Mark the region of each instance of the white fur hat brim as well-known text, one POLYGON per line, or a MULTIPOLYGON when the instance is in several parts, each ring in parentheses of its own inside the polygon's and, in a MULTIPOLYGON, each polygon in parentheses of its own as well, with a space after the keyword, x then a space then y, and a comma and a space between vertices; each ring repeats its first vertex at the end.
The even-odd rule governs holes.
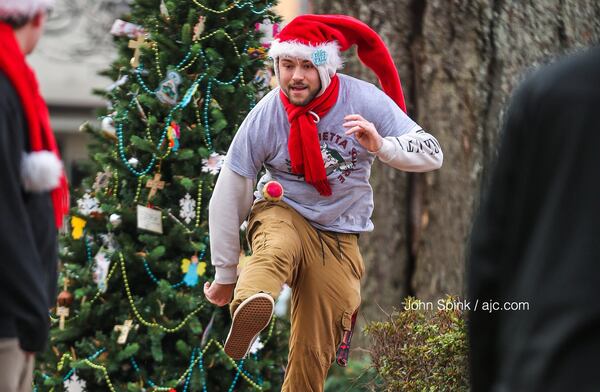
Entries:
POLYGON ((286 41, 282 42, 278 39, 275 39, 271 44, 268 54, 271 58, 275 59, 283 56, 299 58, 311 60, 314 53, 319 50, 325 51, 326 56, 326 60, 325 64, 327 69, 333 71, 332 75, 343 66, 343 61, 340 55, 340 48, 338 42, 328 42, 317 45, 309 45, 296 41, 286 41))
POLYGON ((0 0, 0 17, 33 17, 36 13, 50 9, 54 4, 54 0, 0 0))

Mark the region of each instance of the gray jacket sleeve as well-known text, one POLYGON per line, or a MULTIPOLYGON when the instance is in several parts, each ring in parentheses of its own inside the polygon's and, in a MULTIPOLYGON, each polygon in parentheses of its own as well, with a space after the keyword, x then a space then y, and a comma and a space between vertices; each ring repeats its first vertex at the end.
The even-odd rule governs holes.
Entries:
POLYGON ((221 170, 212 195, 209 206, 209 223, 211 258, 211 262, 215 269, 215 283, 230 284, 237 282, 237 266, 240 254, 240 239, 239 234, 240 226, 248 215, 253 201, 253 181, 234 172, 225 163, 221 170))
POLYGON ((379 151, 373 153, 383 162, 394 168, 405 171, 414 172, 425 172, 438 169, 442 166, 443 160, 443 154, 440 144, 433 136, 419 128, 400 136, 391 136, 383 138, 383 144, 379 151))

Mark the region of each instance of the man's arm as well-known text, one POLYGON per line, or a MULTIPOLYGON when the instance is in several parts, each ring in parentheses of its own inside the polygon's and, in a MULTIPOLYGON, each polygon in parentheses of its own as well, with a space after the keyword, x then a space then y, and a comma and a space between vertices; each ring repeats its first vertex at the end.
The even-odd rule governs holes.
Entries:
POLYGON ((384 163, 394 168, 405 171, 414 172, 425 172, 438 169, 442 166, 443 160, 443 154, 439 142, 431 135, 419 128, 401 136, 383 138, 381 148, 374 153, 384 163))
POLYGON ((249 213, 253 199, 253 181, 234 172, 225 163, 220 173, 209 204, 209 224, 211 255, 211 262, 216 270, 214 283, 205 286, 205 293, 209 301, 221 306, 229 302, 233 287, 237 279, 237 266, 240 254, 239 233, 240 226, 249 213))
POLYGON ((416 125, 410 132, 397 136, 382 137, 373 123, 366 120, 360 115, 353 114, 345 117, 344 127, 348 128, 346 135, 354 135, 358 142, 370 152, 378 156, 380 160, 390 166, 400 170, 415 172, 424 172, 439 169, 443 162, 443 155, 441 147, 435 138, 416 125))

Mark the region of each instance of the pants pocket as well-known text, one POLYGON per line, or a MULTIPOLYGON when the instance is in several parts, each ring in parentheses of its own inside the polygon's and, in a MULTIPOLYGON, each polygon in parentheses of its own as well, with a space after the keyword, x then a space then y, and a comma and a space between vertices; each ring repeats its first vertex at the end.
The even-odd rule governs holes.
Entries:
POLYGON ((342 327, 342 331, 351 331, 352 325, 352 318, 353 312, 344 311, 342 317, 341 323, 342 327))
POLYGON ((336 355, 336 361, 339 366, 346 367, 348 363, 350 350, 350 346, 353 332, 354 322, 355 321, 354 316, 357 311, 354 312, 344 311, 342 315, 341 323, 342 331, 341 338, 338 344, 336 355))

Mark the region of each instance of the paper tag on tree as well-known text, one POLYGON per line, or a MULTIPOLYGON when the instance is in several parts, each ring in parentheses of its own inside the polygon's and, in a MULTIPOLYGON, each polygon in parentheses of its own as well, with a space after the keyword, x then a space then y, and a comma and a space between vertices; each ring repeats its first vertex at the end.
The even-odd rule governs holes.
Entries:
POLYGON ((137 224, 138 228, 160 234, 163 234, 162 218, 162 214, 160 210, 156 210, 139 205, 137 207, 137 224))
POLYGON ((113 35, 118 37, 127 36, 130 38, 135 38, 139 35, 145 34, 143 27, 132 23, 117 19, 113 24, 110 33, 113 35))

